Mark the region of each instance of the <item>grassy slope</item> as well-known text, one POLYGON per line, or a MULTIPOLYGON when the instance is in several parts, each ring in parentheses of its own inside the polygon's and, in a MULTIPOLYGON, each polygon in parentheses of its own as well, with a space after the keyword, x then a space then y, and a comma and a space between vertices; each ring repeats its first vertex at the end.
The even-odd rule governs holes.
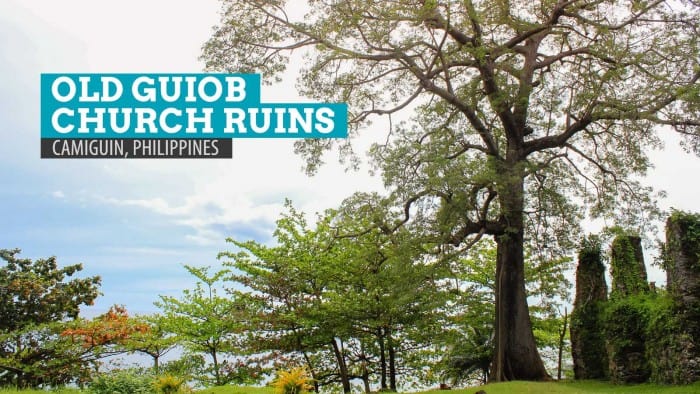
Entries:
POLYGON ((661 386, 648 384, 638 385, 612 385, 608 383, 591 381, 585 382, 568 382, 564 383, 552 382, 521 382, 517 381, 504 383, 490 384, 482 387, 456 390, 451 391, 451 393, 458 394, 472 394, 479 390, 484 390, 488 394, 538 394, 542 393, 551 394, 647 394, 700 394, 700 382, 689 386, 661 386))
MULTIPOLYGON (((533 382, 512 382, 492 384, 476 388, 463 389, 447 391, 433 391, 429 394, 473 394, 479 390, 485 390, 487 394, 607 394, 700 394, 700 382, 689 386, 663 386, 647 384, 639 385, 613 385, 602 382, 590 381, 586 382, 569 382, 565 383, 549 382, 545 383, 533 382)), ((241 387, 219 387, 196 392, 200 394, 273 394, 273 390, 269 388, 241 387)))
MULTIPOLYGON (((546 383, 528 382, 508 382, 504 383, 492 384, 476 388, 463 389, 448 391, 440 391, 440 393, 451 394, 473 394, 479 390, 485 390, 487 394, 700 394, 700 382, 687 386, 662 386, 646 384, 642 385, 613 385, 601 382, 572 382, 564 383, 550 382, 546 383)), ((206 389, 200 391, 196 394, 273 394, 273 390, 269 388, 249 387, 234 387, 229 386, 206 389)), ((46 394, 46 391, 21 391, 5 389, 0 389, 0 394, 46 394)), ((63 390, 51 392, 61 394, 75 394, 86 393, 76 390, 63 390)), ((439 391, 434 391, 430 394, 437 394, 439 391)))

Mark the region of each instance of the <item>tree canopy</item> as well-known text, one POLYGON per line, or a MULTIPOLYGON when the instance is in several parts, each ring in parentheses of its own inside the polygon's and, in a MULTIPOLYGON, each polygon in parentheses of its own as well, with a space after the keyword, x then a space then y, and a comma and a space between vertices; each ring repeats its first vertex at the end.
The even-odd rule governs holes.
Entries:
MULTIPOLYGON (((309 225, 304 215, 288 204, 288 210, 277 222, 274 246, 252 241, 229 240, 237 251, 220 254, 235 274, 231 276, 237 297, 250 306, 247 331, 249 352, 271 352, 280 367, 302 364, 309 372, 317 389, 340 383, 346 393, 351 391, 351 380, 362 380, 366 392, 372 392, 372 386, 391 391, 451 380, 456 383, 473 381, 488 376, 493 349, 496 250, 494 243, 483 240, 470 251, 468 259, 460 254, 425 254, 431 245, 404 227, 388 234, 377 228, 366 231, 368 221, 388 215, 358 203, 380 197, 359 193, 346 199, 339 209, 328 210, 319 216, 314 225, 309 225)), ((533 311, 539 347, 554 347, 557 325, 556 304, 567 298, 568 283, 563 276, 568 260, 543 262, 528 257, 527 295, 539 301, 533 311)))
POLYGON ((0 331, 10 331, 32 325, 78 318, 81 305, 91 305, 99 294, 98 288, 101 281, 99 277, 77 278, 70 278, 83 269, 81 264, 71 265, 59 268, 55 257, 34 260, 18 257, 19 249, 0 249, 0 257, 5 263, 0 268, 0 331))
POLYGON ((210 267, 197 267, 185 265, 186 270, 198 280, 194 289, 184 289, 181 297, 163 296, 154 304, 162 310, 162 315, 158 320, 159 330, 172 335, 171 339, 180 345, 193 356, 203 354, 210 358, 211 362, 204 365, 195 378, 206 385, 210 384, 218 386, 234 382, 239 383, 247 382, 249 377, 240 375, 242 366, 229 358, 233 354, 240 355, 242 350, 239 344, 243 329, 245 305, 238 299, 218 294, 221 289, 220 284, 223 278, 230 274, 228 270, 220 270, 210 274, 210 267))
POLYGON ((65 322, 77 319, 81 305, 91 305, 99 293, 100 277, 74 278, 75 274, 82 270, 82 265, 76 264, 59 268, 55 257, 34 260, 18 257, 19 249, 0 249, 0 258, 4 262, 0 269, 0 385, 12 385, 20 387, 33 387, 49 384, 65 384, 82 378, 94 357, 86 357, 87 350, 64 339, 61 334, 66 327, 65 322))

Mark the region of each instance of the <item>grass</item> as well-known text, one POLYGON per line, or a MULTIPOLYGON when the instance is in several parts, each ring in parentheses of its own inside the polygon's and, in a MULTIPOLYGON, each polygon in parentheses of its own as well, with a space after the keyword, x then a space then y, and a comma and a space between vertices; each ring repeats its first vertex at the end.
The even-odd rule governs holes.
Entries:
POLYGON ((274 390, 270 387, 258 387, 236 386, 224 386, 220 387, 215 387, 202 390, 195 392, 198 394, 273 394, 274 390))
POLYGON ((632 385, 613 385, 609 383, 593 381, 561 382, 533 382, 513 381, 515 382, 496 383, 474 388, 453 390, 449 392, 456 394, 473 394, 479 390, 484 390, 488 394, 538 394, 542 393, 551 394, 670 394, 700 394, 700 382, 687 386, 663 386, 650 384, 632 385))
MULTIPOLYGON (((473 394, 479 390, 484 390, 488 394, 700 394, 700 382, 687 386, 663 386, 650 384, 634 385, 613 385, 608 383, 592 381, 578 382, 515 382, 499 383, 465 389, 457 389, 443 392, 447 394, 473 394)), ((197 394, 273 394, 273 389, 269 387, 248 387, 224 386, 197 391, 197 394)), ((34 390, 24 390, 0 389, 0 394, 46 394, 48 391, 34 390)), ((60 394, 78 394, 85 393, 73 388, 49 392, 60 394)), ((437 390, 428 392, 432 394, 437 394, 437 390)))
POLYGON ((49 393, 56 394, 84 394, 84 392, 80 390, 76 389, 60 389, 48 391, 42 390, 21 390, 5 388, 0 388, 0 394, 45 394, 49 393))
MULTIPOLYGON (((484 390, 488 394, 700 394, 700 382, 687 386, 663 386, 650 384, 632 385, 614 385, 604 382, 591 381, 563 382, 527 382, 518 381, 514 382, 498 383, 465 389, 457 389, 449 391, 430 390, 429 394, 473 394, 479 390, 484 390)), ((197 394, 273 394, 272 388, 266 387, 234 387, 226 386, 198 391, 197 394)))

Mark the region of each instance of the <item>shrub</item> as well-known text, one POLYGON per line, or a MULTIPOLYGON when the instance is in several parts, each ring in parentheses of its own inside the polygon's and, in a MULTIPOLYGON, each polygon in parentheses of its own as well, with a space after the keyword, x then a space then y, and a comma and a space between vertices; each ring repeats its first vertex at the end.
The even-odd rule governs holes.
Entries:
POLYGON ((153 376, 138 370, 131 369, 129 370, 122 370, 112 371, 107 373, 99 374, 89 385, 90 392, 96 394, 154 394, 153 383, 153 376))
POLYGON ((278 371, 277 375, 272 384, 277 394, 299 394, 307 392, 312 389, 311 383, 311 379, 305 369, 300 367, 296 367, 288 371, 278 371))
POLYGON ((167 394, 184 393, 189 392, 188 387, 184 384, 185 382, 183 378, 178 377, 168 374, 156 378, 153 384, 156 393, 161 394, 167 394))
POLYGON ((629 297, 609 300, 603 313, 603 319, 610 365, 610 377, 613 382, 620 383, 641 383, 647 381, 651 373, 646 354, 647 327, 649 322, 649 296, 645 294, 636 294, 629 297))
POLYGON ((202 355, 198 354, 184 354, 181 358, 167 362, 161 365, 160 372, 166 375, 170 375, 180 377, 187 381, 199 381, 200 383, 204 383, 202 377, 208 374, 206 367, 206 361, 202 355))

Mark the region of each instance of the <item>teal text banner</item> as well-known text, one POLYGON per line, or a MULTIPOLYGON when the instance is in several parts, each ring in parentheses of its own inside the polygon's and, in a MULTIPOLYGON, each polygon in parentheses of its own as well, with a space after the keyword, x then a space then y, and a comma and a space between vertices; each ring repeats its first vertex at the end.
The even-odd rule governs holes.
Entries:
POLYGON ((261 79, 258 74, 222 74, 202 73, 198 74, 41 74, 41 138, 65 138, 236 138, 347 138, 347 105, 343 103, 261 103, 260 96, 261 79))

